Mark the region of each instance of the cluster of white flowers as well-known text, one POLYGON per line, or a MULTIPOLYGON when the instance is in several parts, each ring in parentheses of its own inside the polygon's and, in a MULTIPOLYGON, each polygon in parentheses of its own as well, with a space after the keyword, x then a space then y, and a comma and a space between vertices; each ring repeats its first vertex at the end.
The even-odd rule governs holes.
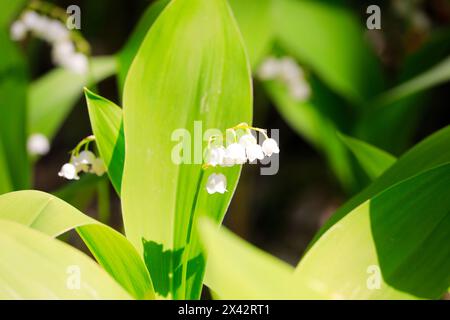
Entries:
POLYGON ((29 136, 27 142, 27 150, 29 155, 35 156, 39 155, 40 156, 47 154, 50 150, 50 143, 46 136, 40 133, 34 133, 29 136))
POLYGON ((95 136, 89 136, 80 142, 77 146, 72 152, 70 162, 63 165, 58 175, 65 178, 69 180, 78 180, 79 178, 78 174, 82 172, 95 174, 99 176, 103 175, 106 171, 105 165, 102 159, 95 156, 96 155, 87 149, 90 142, 95 140, 95 136), (85 145, 85 150, 78 152, 85 145))
POLYGON ((10 27, 11 38, 16 41, 23 41, 29 31, 35 36, 49 43, 52 47, 52 59, 56 66, 57 65, 79 74, 86 74, 89 66, 87 55, 76 51, 75 45, 71 39, 71 34, 65 24, 59 20, 50 18, 33 11, 29 10, 24 12, 20 19, 14 22, 10 27))
POLYGON ((78 180, 79 178, 78 173, 82 172, 95 174, 99 176, 103 175, 106 171, 104 163, 102 159, 97 157, 90 151, 85 150, 76 155, 72 155, 70 162, 63 165, 58 175, 65 178, 69 180, 78 180))
MULTIPOLYGON (((218 166, 225 167, 229 167, 246 163, 247 161, 250 163, 256 160, 262 160, 265 156, 269 157, 280 152, 277 141, 271 138, 268 138, 264 130, 250 127, 245 124, 242 124, 236 127, 244 128, 248 131, 239 138, 238 142, 236 141, 228 145, 226 148, 222 145, 208 146, 205 167, 214 167, 218 166), (264 133, 265 139, 261 145, 258 144, 256 139, 253 135, 250 130, 254 130, 264 133)), ((226 192, 226 177, 222 174, 218 174, 212 173, 208 179, 206 189, 209 194, 226 192)), ((235 138, 237 134, 234 132, 235 138)))
POLYGON ((289 57, 278 58, 272 57, 267 57, 258 70, 258 77, 262 80, 281 80, 287 87, 291 97, 297 101, 305 101, 310 97, 311 91, 310 87, 306 80, 302 69, 293 58, 289 57))

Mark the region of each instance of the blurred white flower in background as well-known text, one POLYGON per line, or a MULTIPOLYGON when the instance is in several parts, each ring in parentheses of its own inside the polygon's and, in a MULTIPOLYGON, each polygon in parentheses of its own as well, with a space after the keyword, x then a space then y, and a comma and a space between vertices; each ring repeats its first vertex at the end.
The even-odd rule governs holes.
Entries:
POLYGON ((50 150, 50 143, 46 136, 42 134, 38 133, 36 133, 29 136, 27 142, 27 150, 29 154, 33 156, 38 155, 42 156, 43 155, 47 154, 50 150))
POLYGON ((287 87, 289 94, 295 101, 306 101, 311 96, 311 90, 309 85, 304 76, 304 73, 302 69, 294 59, 290 57, 274 58, 276 57, 268 57, 263 62, 258 70, 257 74, 260 79, 265 81, 272 80, 279 80, 287 87))
POLYGON ((71 153, 70 161, 62 166, 61 170, 58 175, 67 179, 71 180, 75 180, 79 179, 78 174, 81 172, 95 174, 98 176, 102 176, 106 171, 106 167, 103 160, 92 152, 88 150, 89 144, 94 141, 95 141, 95 137, 92 135, 82 140, 75 148, 71 153), (83 146, 84 150, 80 151, 83 146), (73 174, 73 170, 75 170, 75 174, 73 174))
POLYGON ((19 21, 15 21, 11 26, 10 33, 11 31, 11 39, 15 41, 20 41, 24 40, 27 34, 27 30, 28 31, 26 26, 23 22, 19 21))
POLYGON ((15 41, 20 41, 24 40, 28 32, 52 45, 52 59, 54 64, 78 74, 87 74, 89 67, 88 57, 84 54, 76 51, 76 47, 72 41, 70 32, 64 23, 56 19, 52 19, 44 15, 38 14, 37 12, 28 10, 22 14, 21 18, 13 23, 10 30, 11 38, 15 41))
POLYGON ((222 194, 226 192, 227 181, 225 175, 221 174, 217 174, 213 173, 208 178, 208 180, 206 186, 207 192, 210 194, 218 193, 222 194))

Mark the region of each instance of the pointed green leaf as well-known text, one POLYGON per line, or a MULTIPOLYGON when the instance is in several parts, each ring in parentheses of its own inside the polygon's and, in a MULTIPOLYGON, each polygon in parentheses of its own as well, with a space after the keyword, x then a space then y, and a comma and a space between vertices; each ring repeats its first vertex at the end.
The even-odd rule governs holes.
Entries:
POLYGON ((131 299, 130 295, 93 261, 82 253, 66 244, 20 224, 10 221, 0 220, 0 242, 2 246, 0 253, 0 299, 131 299))
POLYGON ((28 91, 28 134, 40 133, 46 136, 51 140, 60 128, 73 107, 82 95, 84 86, 95 84, 112 75, 116 72, 116 62, 114 57, 96 57, 91 60, 91 75, 82 76, 61 68, 51 71, 31 84, 28 91))
POLYGON ((200 147, 207 145, 198 129, 200 124, 204 133, 207 129, 216 128, 222 131, 243 122, 251 123, 252 113, 252 95, 250 71, 240 35, 230 9, 225 0, 175 0, 168 5, 155 22, 143 42, 127 76, 124 94, 124 125, 126 141, 126 155, 121 194, 126 234, 139 251, 143 252, 143 240, 146 245, 146 260, 156 288, 163 288, 165 283, 157 283, 153 276, 157 272, 151 267, 160 265, 168 273, 162 277, 172 279, 169 287, 173 298, 199 298, 201 289, 201 282, 204 266, 195 225, 198 216, 207 215, 221 222, 236 185, 240 171, 240 166, 216 170, 225 173, 228 183, 226 195, 208 195, 204 187, 211 170, 203 171, 201 166, 202 154, 200 147), (176 129, 186 129, 191 138, 194 164, 175 164, 170 157, 177 142, 171 140, 176 129))
POLYGON ((112 102, 92 92, 85 88, 85 92, 92 129, 96 139, 96 143, 102 158, 108 170, 108 174, 113 185, 118 194, 120 194, 125 155, 125 142, 122 119, 122 109, 112 102))
POLYGON ((450 284, 450 246, 446 245, 450 242, 450 199, 447 193, 450 188, 450 162, 429 170, 395 185, 360 205, 326 231, 301 260, 296 270, 297 283, 316 283, 324 295, 331 298, 350 299, 403 299, 418 298, 439 299, 447 290, 450 284))
POLYGON ((63 201, 51 195, 36 191, 19 191, 0 196, 0 219, 12 221, 22 224, 51 236, 55 237, 75 228, 99 263, 108 271, 114 279, 136 298, 151 298, 153 294, 152 284, 144 264, 141 258, 134 248, 123 235, 111 228, 87 216, 63 201))
POLYGON ((379 176, 391 166, 396 162, 396 158, 390 154, 363 141, 341 134, 340 137, 342 140, 355 156, 362 167, 370 178, 373 180, 379 176))

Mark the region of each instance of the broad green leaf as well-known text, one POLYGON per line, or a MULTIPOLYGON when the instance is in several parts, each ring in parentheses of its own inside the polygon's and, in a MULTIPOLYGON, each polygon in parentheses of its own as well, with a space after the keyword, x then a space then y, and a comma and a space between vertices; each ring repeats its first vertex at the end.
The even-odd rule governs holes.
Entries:
POLYGON ((447 58, 435 66, 414 78, 384 93, 376 100, 375 104, 381 107, 389 107, 393 103, 404 98, 423 91, 442 83, 448 82, 450 79, 450 57, 447 58))
POLYGON ((359 163, 365 171, 371 180, 373 180, 379 176, 391 166, 396 162, 396 158, 390 154, 363 141, 344 135, 339 135, 342 140, 355 156, 359 163))
POLYGON ((344 205, 328 220, 315 237, 313 243, 332 226, 352 210, 382 191, 410 177, 418 174, 422 172, 450 161, 450 125, 432 135, 414 147, 403 156, 377 179, 370 185, 350 200, 344 205))
POLYGON ((125 155, 125 142, 122 119, 122 109, 112 102, 86 89, 85 94, 87 102, 92 129, 96 139, 96 143, 99 150, 100 154, 108 169, 108 174, 114 187, 118 194, 120 194, 125 155))
POLYGON ((116 72, 116 64, 115 57, 96 57, 91 60, 91 71, 89 75, 82 76, 61 68, 55 69, 32 83, 29 88, 28 93, 28 134, 39 133, 43 134, 51 140, 61 126, 75 104, 81 97, 85 86, 95 84, 112 75, 116 72))
POLYGON ((337 124, 339 117, 343 115, 342 108, 335 110, 336 104, 336 98, 329 93, 319 82, 311 79, 310 84, 312 93, 312 97, 307 101, 299 102, 290 97, 287 88, 277 81, 264 82, 264 86, 284 120, 297 132, 305 139, 326 156, 329 163, 339 180, 346 189, 352 189, 355 183, 351 167, 350 157, 345 147, 338 137, 337 132, 339 128, 337 124))
POLYGON ((13 221, 22 224, 51 236, 55 237, 75 228, 99 263, 108 271, 114 279, 136 298, 150 298, 154 295, 149 275, 141 258, 132 245, 123 235, 111 228, 87 216, 63 201, 49 194, 37 191, 19 191, 0 196, 0 219, 13 221))
POLYGON ((168 5, 155 22, 143 42, 127 76, 124 94, 124 125, 126 141, 126 157, 121 191, 125 230, 128 237, 141 253, 145 249, 144 255, 157 293, 175 298, 199 298, 204 265, 196 228, 197 218, 202 215, 210 216, 218 222, 222 220, 238 181, 240 166, 214 170, 226 174, 228 192, 223 195, 217 194, 209 195, 204 187, 212 170, 203 171, 202 166, 202 151, 200 147, 205 147, 201 131, 216 128, 225 133, 226 129, 243 122, 250 123, 252 118, 252 92, 249 66, 240 35, 230 9, 225 0, 175 0, 168 5), (186 157, 192 152, 191 163, 175 164, 172 159, 174 148, 181 142, 188 143, 188 150, 184 150, 186 157), (177 129, 186 129, 181 138, 172 138, 178 133, 177 129), (167 288, 165 279, 171 279, 167 288))
POLYGON ((254 70, 269 51, 275 36, 275 32, 273 20, 272 0, 229 0, 229 3, 242 33, 251 64, 253 70, 254 70))
POLYGON ((27 81, 27 72, 24 58, 9 38, 9 33, 0 28, 0 41, 1 45, 0 60, 0 137, 3 150, 3 157, 7 166, 2 169, 1 175, 9 175, 9 179, 11 183, 12 190, 28 188, 30 185, 30 166, 26 149, 26 101, 25 97, 27 81))
POLYGON ((145 36, 152 25, 156 19, 165 7, 171 0, 159 0, 154 2, 149 6, 140 19, 138 24, 125 45, 120 51, 117 55, 118 63, 118 82, 121 95, 129 69, 134 58, 145 36))
POLYGON ((64 243, 18 223, 4 220, 0 220, 0 241, 2 248, 0 252, 0 299, 131 299, 130 295, 93 261, 84 254, 64 243))
POLYGON ((303 63, 309 65, 322 79, 326 83, 340 94, 354 102, 359 103, 378 93, 382 87, 382 79, 381 72, 375 57, 366 44, 363 33, 365 26, 348 9, 328 3, 316 1, 274 0, 277 33, 277 37, 284 48, 303 63))
POLYGON ((439 299, 447 290, 450 284, 450 246, 446 245, 450 242, 450 199, 447 194, 450 187, 450 162, 416 175, 389 188, 360 205, 326 231, 302 259, 296 269, 296 283, 316 283, 323 294, 331 298, 344 299, 409 299, 418 298, 439 299))
POLYGON ((293 284, 293 274, 294 270, 291 266, 280 260, 242 240, 224 228, 220 229, 211 221, 205 219, 200 221, 201 238, 207 254, 208 260, 205 283, 213 292, 216 297, 222 299, 277 299, 312 298, 314 292, 305 290, 301 292, 293 284))

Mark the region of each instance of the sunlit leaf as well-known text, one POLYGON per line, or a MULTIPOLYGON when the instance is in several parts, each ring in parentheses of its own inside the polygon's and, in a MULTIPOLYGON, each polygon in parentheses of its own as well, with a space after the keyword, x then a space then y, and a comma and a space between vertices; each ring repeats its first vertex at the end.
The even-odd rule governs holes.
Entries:
POLYGON ((300 292, 293 284, 293 268, 282 261, 260 250, 229 232, 224 228, 218 229, 215 224, 207 220, 202 220, 200 224, 202 242, 206 249, 208 260, 205 283, 214 293, 217 298, 224 299, 279 299, 312 298, 314 294, 311 289, 300 292))
POLYGON ((0 196, 0 219, 12 221, 25 225, 53 237, 58 236, 72 229, 76 228, 81 237, 97 260, 115 280, 119 283, 131 294, 136 298, 151 298, 153 294, 152 284, 142 259, 128 240, 118 232, 85 215, 65 202, 51 195, 37 191, 19 191, 0 196))
POLYGON ((0 220, 0 241, 2 245, 0 252, 0 275, 0 299, 131 299, 131 296, 92 260, 80 252, 66 244, 25 226, 11 221, 0 220))
MULTIPOLYGON (((181 1, 177 0, 170 3, 156 21, 143 42, 127 76, 124 94, 124 123, 126 146, 126 155, 121 194, 126 234, 141 253, 146 243, 145 257, 147 264, 159 265, 169 274, 171 281, 169 287, 173 298, 199 298, 204 265, 195 225, 199 216, 207 215, 219 222, 223 217, 237 183, 240 167, 216 169, 225 174, 228 180, 227 193, 210 195, 206 192, 205 185, 211 170, 202 170, 202 153, 200 147, 206 145, 195 126, 201 124, 203 132, 214 127, 222 131, 243 122, 251 123, 252 113, 252 96, 250 72, 241 38, 230 9, 225 0, 203 0, 181 1), (173 149, 182 140, 172 141, 172 134, 178 129, 186 129, 191 138, 192 164, 175 164, 171 158, 173 149), (181 249, 181 259, 177 258, 181 249)), ((150 272, 156 288, 162 287, 153 276, 151 265, 150 272)))
POLYGON ((399 183, 386 190, 360 205, 326 231, 309 250, 300 262, 296 270, 297 283, 315 283, 324 295, 337 299, 402 299, 421 298, 438 299, 445 293, 450 283, 450 246, 444 244, 450 243, 450 199, 446 191, 450 189, 450 163, 429 170, 399 183))
POLYGON ((323 226, 315 237, 313 243, 327 230, 352 210, 372 197, 386 189, 402 181, 422 172, 450 161, 450 150, 449 146, 450 138, 450 125, 432 135, 414 147, 404 155, 398 159, 395 163, 370 185, 350 200, 335 213, 323 226))

